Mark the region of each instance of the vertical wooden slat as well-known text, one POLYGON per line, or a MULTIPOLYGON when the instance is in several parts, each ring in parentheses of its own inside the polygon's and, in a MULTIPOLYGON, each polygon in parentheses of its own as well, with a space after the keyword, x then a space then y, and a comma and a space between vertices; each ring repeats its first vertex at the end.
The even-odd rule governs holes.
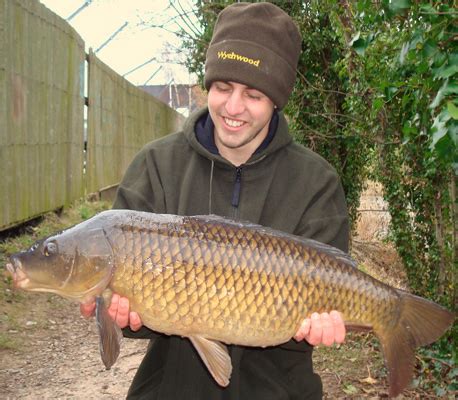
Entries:
MULTIPOLYGON (((9 148, 8 138, 6 132, 8 132, 10 120, 6 116, 8 112, 8 89, 6 71, 6 65, 11 62, 9 52, 7 54, 6 43, 11 32, 7 28, 6 23, 9 12, 9 5, 8 0, 0 0, 0 164, 4 166, 5 172, 10 170, 10 159, 8 156, 9 148)), ((4 205, 0 209, 0 225, 9 219, 11 212, 11 205, 8 200, 7 190, 11 184, 10 182, 11 178, 2 173, 0 176, 0 205, 4 205)))

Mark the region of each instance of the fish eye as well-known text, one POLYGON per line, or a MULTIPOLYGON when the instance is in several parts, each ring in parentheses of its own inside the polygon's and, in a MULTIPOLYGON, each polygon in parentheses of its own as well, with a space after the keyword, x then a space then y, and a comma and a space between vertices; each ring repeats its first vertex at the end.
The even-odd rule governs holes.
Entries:
POLYGON ((50 242, 45 245, 43 250, 43 254, 47 257, 53 254, 57 253, 57 247, 56 243, 52 242, 50 242))

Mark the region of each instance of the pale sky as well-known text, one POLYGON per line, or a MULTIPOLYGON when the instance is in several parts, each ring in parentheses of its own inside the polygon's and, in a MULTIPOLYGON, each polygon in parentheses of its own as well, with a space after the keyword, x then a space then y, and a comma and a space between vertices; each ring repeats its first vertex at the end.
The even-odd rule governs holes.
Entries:
MULTIPOLYGON (((183 60, 183 55, 178 53, 180 42, 177 36, 167 31, 177 32, 179 29, 173 18, 178 14, 169 4, 169 0, 93 0, 76 16, 68 21, 84 40, 86 44, 86 50, 92 47, 93 51, 99 48, 110 36, 127 22, 127 26, 121 31, 104 47, 96 54, 100 59, 121 75, 125 74, 144 63, 154 58, 155 60, 124 77, 136 85, 143 85, 149 80, 148 84, 167 84, 172 80, 176 83, 195 83, 198 79, 188 73, 185 67, 176 63, 183 60), (164 28, 153 28, 152 24, 159 25, 164 28), (157 71, 152 80, 148 79, 157 71)), ((88 0, 39 0, 47 7, 62 18, 67 19, 88 0)), ((180 7, 189 12, 193 6, 193 0, 172 1, 175 7, 180 7)))

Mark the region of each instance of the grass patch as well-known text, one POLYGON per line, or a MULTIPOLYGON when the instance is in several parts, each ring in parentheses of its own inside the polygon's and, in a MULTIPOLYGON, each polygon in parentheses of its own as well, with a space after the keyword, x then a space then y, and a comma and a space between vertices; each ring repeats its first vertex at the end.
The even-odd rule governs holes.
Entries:
POLYGON ((20 347, 20 341, 19 341, 15 339, 10 335, 2 333, 0 333, 0 350, 18 350, 20 347))
POLYGON ((98 202, 78 201, 75 204, 59 213, 54 212, 46 213, 38 224, 25 224, 12 233, 6 233, 3 238, 0 236, 0 265, 5 263, 8 256, 16 252, 24 250, 28 248, 37 240, 51 235, 92 217, 97 213, 110 208, 110 204, 106 202, 98 202))

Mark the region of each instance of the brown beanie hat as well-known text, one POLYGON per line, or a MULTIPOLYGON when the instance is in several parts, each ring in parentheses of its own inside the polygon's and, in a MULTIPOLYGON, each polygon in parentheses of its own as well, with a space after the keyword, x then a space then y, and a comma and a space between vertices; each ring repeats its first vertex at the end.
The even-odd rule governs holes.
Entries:
POLYGON ((278 108, 282 109, 286 104, 295 82, 297 65, 301 49, 301 37, 297 27, 292 20, 283 10, 271 3, 235 3, 221 11, 215 24, 213 36, 207 52, 205 68, 205 86, 208 91, 213 81, 232 81, 246 85, 262 92, 269 97, 278 108))

